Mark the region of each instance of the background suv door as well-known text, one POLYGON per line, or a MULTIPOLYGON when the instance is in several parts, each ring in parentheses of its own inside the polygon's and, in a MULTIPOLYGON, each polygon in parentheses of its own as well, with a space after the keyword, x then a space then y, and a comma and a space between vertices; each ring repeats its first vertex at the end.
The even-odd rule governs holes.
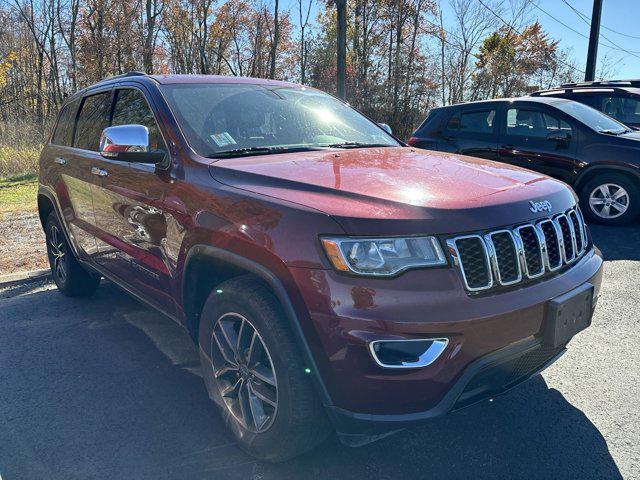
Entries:
MULTIPOLYGON (((175 309, 171 294, 170 281, 174 266, 165 252, 167 231, 167 219, 162 208, 162 201, 169 178, 166 168, 169 159, 167 152, 166 164, 157 165, 118 161, 100 158, 96 164, 104 173, 99 187, 94 194, 94 204, 98 233, 97 237, 100 253, 96 260, 121 281, 154 302, 157 307, 171 314, 175 309)), ((149 128, 150 149, 168 151, 150 107, 142 90, 134 87, 121 87, 115 91, 110 125, 140 124, 149 128)))
POLYGON ((455 110, 446 122, 437 150, 445 151, 494 160, 498 157, 497 149, 498 143, 497 117, 498 113, 497 105, 473 105, 455 110))
POLYGON ((577 149, 577 127, 566 116, 554 109, 541 106, 515 102, 508 107, 501 126, 500 145, 500 161, 537 171, 562 180, 571 183, 574 178, 577 160, 575 156, 577 149), (566 140, 558 140, 562 135, 566 135, 566 140))

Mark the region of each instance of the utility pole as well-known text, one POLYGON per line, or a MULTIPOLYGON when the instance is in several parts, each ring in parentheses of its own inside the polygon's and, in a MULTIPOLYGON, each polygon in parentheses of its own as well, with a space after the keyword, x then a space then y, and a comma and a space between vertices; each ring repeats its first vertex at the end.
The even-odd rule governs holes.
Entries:
POLYGON ((593 10, 591 20, 591 25, 587 59, 585 77, 585 81, 593 81, 595 78, 596 63, 601 19, 602 5, 602 0, 593 0, 593 10))
POLYGON ((346 4, 346 0, 335 0, 337 15, 337 93, 338 97, 344 100, 346 97, 345 87, 346 69, 346 37, 347 25, 346 4))

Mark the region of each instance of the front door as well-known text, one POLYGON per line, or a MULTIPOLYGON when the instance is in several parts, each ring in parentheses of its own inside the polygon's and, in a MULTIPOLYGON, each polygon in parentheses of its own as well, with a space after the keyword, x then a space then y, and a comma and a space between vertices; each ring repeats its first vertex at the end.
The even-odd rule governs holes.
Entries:
MULTIPOLYGON (((100 186, 94 194, 94 206, 98 230, 97 239, 100 252, 96 260, 124 283, 154 302, 164 311, 171 314, 175 311, 170 286, 172 267, 165 253, 167 230, 167 219, 161 207, 162 201, 169 178, 161 163, 157 166, 138 163, 117 161, 101 158, 96 165, 103 173, 100 186)), ((111 126, 135 124, 146 126, 149 130, 150 148, 167 151, 166 147, 153 114, 142 91, 136 88, 118 88, 115 93, 111 126)))
POLYGON ((506 110, 505 123, 500 136, 500 161, 533 170, 568 182, 572 180, 577 161, 575 157, 577 143, 576 130, 564 119, 557 113, 537 106, 521 105, 515 105, 506 110))

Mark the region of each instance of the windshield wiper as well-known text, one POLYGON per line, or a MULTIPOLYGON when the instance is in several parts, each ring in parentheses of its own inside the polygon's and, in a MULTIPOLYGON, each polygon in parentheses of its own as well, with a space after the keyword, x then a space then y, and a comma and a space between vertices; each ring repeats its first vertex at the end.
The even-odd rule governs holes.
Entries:
POLYGON ((271 154, 295 152, 314 151, 323 149, 322 147, 306 146, 293 146, 289 147, 283 146, 271 146, 267 147, 247 147, 221 151, 207 156, 206 158, 226 158, 238 156, 253 155, 267 155, 271 154))
POLYGON ((325 146, 331 148, 363 148, 384 147, 390 147, 393 145, 378 143, 369 143, 350 141, 343 142, 335 143, 324 145, 325 146))
POLYGON ((605 129, 603 130, 599 130, 599 134, 600 133, 617 136, 620 135, 631 132, 631 130, 617 130, 609 129, 605 129))

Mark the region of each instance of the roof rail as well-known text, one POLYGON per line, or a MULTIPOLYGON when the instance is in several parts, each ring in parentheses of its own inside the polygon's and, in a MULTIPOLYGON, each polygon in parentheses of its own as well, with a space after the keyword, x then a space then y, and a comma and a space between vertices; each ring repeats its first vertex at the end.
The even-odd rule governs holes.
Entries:
POLYGON ((146 73, 138 71, 129 71, 131 72, 126 72, 126 73, 108 77, 96 83, 101 83, 106 81, 110 81, 115 79, 131 77, 144 76, 146 76, 146 73))
POLYGON ((147 74, 143 72, 135 71, 131 71, 126 73, 108 77, 101 80, 95 83, 81 89, 74 93, 73 95, 81 94, 89 89, 103 84, 103 83, 123 78, 132 77, 146 76, 147 74))
POLYGON ((620 80, 613 80, 591 81, 579 82, 562 84, 561 87, 594 87, 605 86, 629 87, 627 86, 636 87, 640 87, 640 79, 630 79, 626 80, 622 79, 620 80))

